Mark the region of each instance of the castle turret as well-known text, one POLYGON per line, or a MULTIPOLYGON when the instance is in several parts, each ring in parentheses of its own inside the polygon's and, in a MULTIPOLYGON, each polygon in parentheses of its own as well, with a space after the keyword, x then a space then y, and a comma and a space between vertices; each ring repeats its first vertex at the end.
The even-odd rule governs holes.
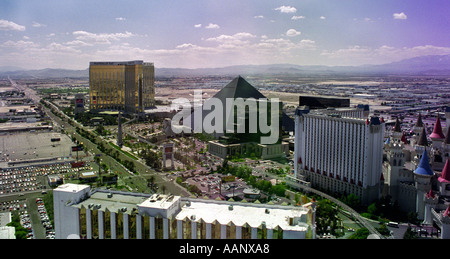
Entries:
POLYGON ((444 157, 443 151, 445 136, 443 132, 440 120, 439 115, 438 115, 433 131, 430 135, 430 139, 432 140, 430 157, 432 158, 432 166, 437 170, 439 170, 443 168, 445 162, 444 157))
POLYGON ((423 128, 418 140, 418 142, 414 144, 414 152, 415 154, 412 160, 412 162, 414 166, 414 168, 417 168, 423 153, 425 152, 423 151, 429 151, 430 149, 428 146, 428 142, 426 134, 425 128, 423 128))
POLYGON ((442 213, 441 211, 440 216, 440 220, 442 224, 441 227, 441 239, 450 239, 450 206, 442 213))
POLYGON ((433 131, 430 136, 430 137, 432 141, 432 146, 435 148, 440 148, 445 138, 442 128, 440 120, 439 115, 438 115, 433 131))
POLYGON ((420 136, 424 128, 424 123, 423 123, 421 114, 419 113, 417 121, 415 125, 413 131, 415 135, 414 139, 414 143, 418 143, 420 136))
POLYGON ((431 178, 433 177, 434 173, 430 166, 427 150, 425 149, 421 157, 420 163, 414 172, 415 185, 417 193, 416 198, 416 210, 419 219, 424 219, 424 209, 425 211, 424 202, 424 196, 431 188, 431 178))
POLYGON ((438 179, 440 191, 441 195, 446 196, 450 196, 450 158, 447 158, 445 165, 443 169, 439 178, 438 179))
POLYGON ((447 127, 447 132, 446 137, 442 145, 442 149, 443 157, 450 157, 450 126, 448 129, 447 127))
POLYGON ((436 207, 439 201, 439 197, 438 195, 434 193, 432 189, 430 189, 428 193, 425 194, 424 199, 424 206, 425 204, 424 213, 424 219, 423 224, 432 224, 432 215, 431 208, 436 209, 436 207))
POLYGON ((386 155, 387 162, 385 163, 386 173, 384 180, 384 182, 389 188, 389 193, 393 199, 397 199, 397 194, 399 179, 400 172, 404 167, 405 159, 405 155, 403 151, 404 146, 402 142, 398 140, 385 145, 386 155))
POLYGON ((401 129, 400 121, 399 120, 397 116, 396 122, 394 126, 393 131, 391 134, 391 136, 392 140, 398 141, 396 140, 401 140, 403 133, 401 129))

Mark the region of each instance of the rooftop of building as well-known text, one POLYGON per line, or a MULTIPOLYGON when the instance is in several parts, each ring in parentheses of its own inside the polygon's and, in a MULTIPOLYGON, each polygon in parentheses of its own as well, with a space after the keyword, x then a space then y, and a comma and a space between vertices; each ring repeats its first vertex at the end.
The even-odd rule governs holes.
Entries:
POLYGON ((94 61, 90 62, 90 66, 93 65, 109 65, 113 66, 126 65, 139 65, 146 64, 153 65, 153 63, 145 62, 142 60, 135 60, 131 61, 94 61))
POLYGON ((240 226, 247 224, 252 227, 260 227, 263 223, 268 228, 272 228, 280 227, 284 230, 298 230, 304 228, 305 231, 308 226, 306 223, 307 209, 302 207, 298 207, 274 205, 232 202, 217 201, 205 200, 189 199, 190 203, 182 207, 182 209, 175 218, 181 220, 188 218, 199 222, 201 219, 207 223, 213 223, 215 220, 221 224, 227 224, 231 222, 235 225, 240 226), (289 223, 292 218, 294 223, 289 223))
POLYGON ((99 190, 93 192, 90 197, 76 204, 72 205, 74 207, 79 208, 94 209, 102 211, 106 211, 106 209, 111 212, 118 212, 125 213, 129 214, 137 210, 138 205, 149 199, 150 195, 142 194, 131 193, 121 192, 112 192, 104 190, 99 190))
POLYGON ((89 185, 75 184, 69 183, 68 183, 58 186, 57 190, 61 192, 70 192, 70 193, 74 192, 78 192, 85 189, 86 188, 90 188, 90 186, 89 185))
MULTIPOLYGON (((77 208, 84 208, 94 210, 106 211, 129 214, 138 213, 143 208, 148 208, 161 210, 169 210, 175 202, 181 205, 180 209, 175 215, 176 220, 182 220, 187 219, 198 222, 203 221, 207 223, 212 223, 216 221, 222 224, 227 224, 231 222, 235 225, 240 226, 247 224, 252 227, 260 227, 263 223, 268 228, 276 228, 277 226, 285 230, 306 231, 308 227, 307 220, 307 215, 310 210, 306 206, 289 206, 239 202, 211 200, 205 200, 193 198, 184 198, 180 196, 157 194, 147 194, 96 189, 91 192, 88 198, 71 206, 77 208)), ((80 190, 86 188, 86 185, 71 184, 65 184, 58 187, 57 190, 70 192, 80 190)))
POLYGON ((417 175, 430 176, 434 175, 434 173, 430 166, 427 150, 425 149, 422 156, 418 167, 414 172, 417 175))

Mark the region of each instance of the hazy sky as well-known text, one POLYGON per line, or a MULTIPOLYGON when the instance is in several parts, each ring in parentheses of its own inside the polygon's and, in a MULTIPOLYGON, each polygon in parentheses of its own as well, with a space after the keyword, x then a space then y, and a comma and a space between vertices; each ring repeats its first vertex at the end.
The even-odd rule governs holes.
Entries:
POLYGON ((287 63, 302 65, 347 65, 380 64, 423 55, 450 54, 450 0, 298 0, 292 1, 246 0, 42 0, 0 0, 0 66, 16 66, 29 69, 52 68, 86 69, 91 61, 113 61, 142 60, 155 63, 156 67, 181 67, 185 68, 222 67, 231 65, 287 63))

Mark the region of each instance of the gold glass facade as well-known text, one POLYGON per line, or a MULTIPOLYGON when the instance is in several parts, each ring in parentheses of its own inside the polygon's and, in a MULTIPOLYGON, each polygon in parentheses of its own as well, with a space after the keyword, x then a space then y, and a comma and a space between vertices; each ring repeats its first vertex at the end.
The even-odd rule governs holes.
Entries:
POLYGON ((90 110, 121 110, 127 112, 136 113, 144 112, 144 109, 155 106, 154 68, 154 64, 141 61, 132 61, 128 62, 91 62, 89 69, 90 110))

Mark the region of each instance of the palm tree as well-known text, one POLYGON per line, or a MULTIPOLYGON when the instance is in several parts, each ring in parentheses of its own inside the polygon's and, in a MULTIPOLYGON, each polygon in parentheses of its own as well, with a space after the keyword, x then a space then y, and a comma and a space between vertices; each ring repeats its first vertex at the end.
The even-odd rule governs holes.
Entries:
POLYGON ((147 182, 147 187, 149 187, 152 192, 154 192, 155 180, 155 178, 152 174, 148 180, 147 178, 148 184, 147 182))

